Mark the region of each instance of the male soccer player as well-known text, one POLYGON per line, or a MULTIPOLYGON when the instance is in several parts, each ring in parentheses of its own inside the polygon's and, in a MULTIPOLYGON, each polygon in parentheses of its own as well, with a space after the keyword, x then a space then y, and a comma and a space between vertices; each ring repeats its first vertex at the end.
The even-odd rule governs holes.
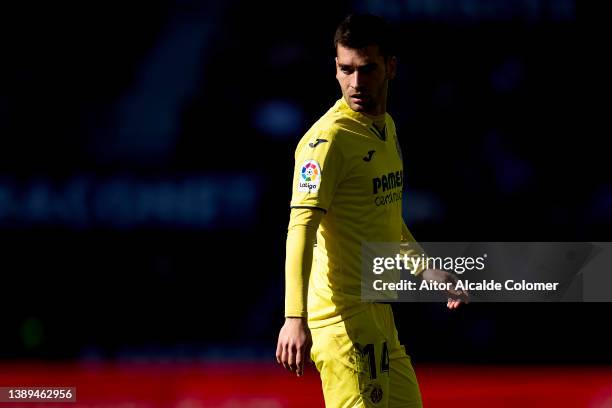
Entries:
MULTIPOLYGON (((302 138, 295 152, 295 167, 286 252, 285 323, 279 334, 276 355, 279 364, 301 376, 304 362, 310 355, 320 373, 326 407, 421 407, 421 398, 415 374, 409 357, 400 343, 389 304, 361 302, 361 242, 386 242, 415 241, 402 219, 403 164, 393 120, 386 112, 388 84, 396 75, 396 60, 391 45, 391 34, 385 21, 373 15, 350 15, 338 26, 334 40, 336 51, 336 76, 342 91, 342 97, 311 128, 302 138)), ((443 282, 453 281, 453 277, 445 271, 427 270, 421 275, 425 279, 443 282)), ((454 310, 462 301, 449 299, 448 307, 454 310)))

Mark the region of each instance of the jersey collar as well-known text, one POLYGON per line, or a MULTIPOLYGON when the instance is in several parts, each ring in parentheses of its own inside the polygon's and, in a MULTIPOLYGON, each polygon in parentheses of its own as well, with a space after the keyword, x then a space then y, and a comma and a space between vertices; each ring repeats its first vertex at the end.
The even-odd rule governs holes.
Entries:
POLYGON ((363 124, 368 128, 373 125, 374 121, 371 117, 356 111, 350 108, 350 107, 344 98, 345 97, 341 97, 336 103, 337 108, 339 112, 356 120, 363 124))
MULTIPOLYGON (((367 128, 372 130, 376 135, 380 134, 375 130, 374 124, 374 120, 370 117, 366 115, 356 111, 350 108, 343 96, 336 102, 336 106, 339 112, 344 115, 352 118, 362 124, 367 128)), ((380 140, 384 140, 384 138, 380 140)))
POLYGON ((343 115, 348 116, 358 121, 368 127, 369 127, 373 124, 373 120, 365 115, 359 112, 357 112, 350 108, 350 107, 343 96, 336 103, 338 109, 343 115))

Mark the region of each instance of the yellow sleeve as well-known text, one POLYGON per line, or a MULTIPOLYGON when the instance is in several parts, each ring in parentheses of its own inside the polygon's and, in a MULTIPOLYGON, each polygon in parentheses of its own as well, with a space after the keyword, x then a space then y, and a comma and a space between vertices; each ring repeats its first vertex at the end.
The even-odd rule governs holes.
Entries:
POLYGON ((330 206, 338 184, 343 180, 347 171, 347 164, 334 129, 329 129, 327 133, 306 134, 296 150, 292 194, 290 207, 315 207, 327 211, 330 206))
POLYGON ((285 317, 307 317, 307 300, 308 286, 312 263, 313 253, 313 248, 316 237, 316 232, 323 216, 324 212, 315 208, 293 208, 291 212, 286 245, 285 280, 285 317))
MULTIPOLYGON (((403 220, 402 221, 402 227, 401 238, 400 251, 401 255, 406 255, 410 257, 419 257, 426 252, 424 251, 415 239, 403 220)), ((416 276, 420 275, 426 268, 421 263, 417 270, 412 273, 416 276)))

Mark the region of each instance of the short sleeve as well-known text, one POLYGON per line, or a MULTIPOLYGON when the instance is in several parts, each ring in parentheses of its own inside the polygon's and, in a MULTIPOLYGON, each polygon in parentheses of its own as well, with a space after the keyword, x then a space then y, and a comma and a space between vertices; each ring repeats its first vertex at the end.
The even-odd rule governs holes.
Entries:
POLYGON ((307 134, 296 150, 295 157, 295 165, 293 181, 291 207, 315 207, 327 211, 331 205, 337 186, 345 173, 345 162, 337 138, 332 135, 320 134, 309 138, 307 134))

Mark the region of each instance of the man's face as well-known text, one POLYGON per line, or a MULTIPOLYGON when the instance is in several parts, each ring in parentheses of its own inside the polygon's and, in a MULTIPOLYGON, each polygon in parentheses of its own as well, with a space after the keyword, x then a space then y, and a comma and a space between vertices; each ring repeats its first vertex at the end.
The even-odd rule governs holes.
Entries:
POLYGON ((371 45, 361 49, 354 49, 338 44, 336 60, 336 77, 342 90, 343 96, 350 108, 355 111, 375 115, 383 114, 386 110, 388 80, 395 78, 396 68, 396 57, 388 57, 386 63, 384 57, 380 54, 378 45, 371 45))

